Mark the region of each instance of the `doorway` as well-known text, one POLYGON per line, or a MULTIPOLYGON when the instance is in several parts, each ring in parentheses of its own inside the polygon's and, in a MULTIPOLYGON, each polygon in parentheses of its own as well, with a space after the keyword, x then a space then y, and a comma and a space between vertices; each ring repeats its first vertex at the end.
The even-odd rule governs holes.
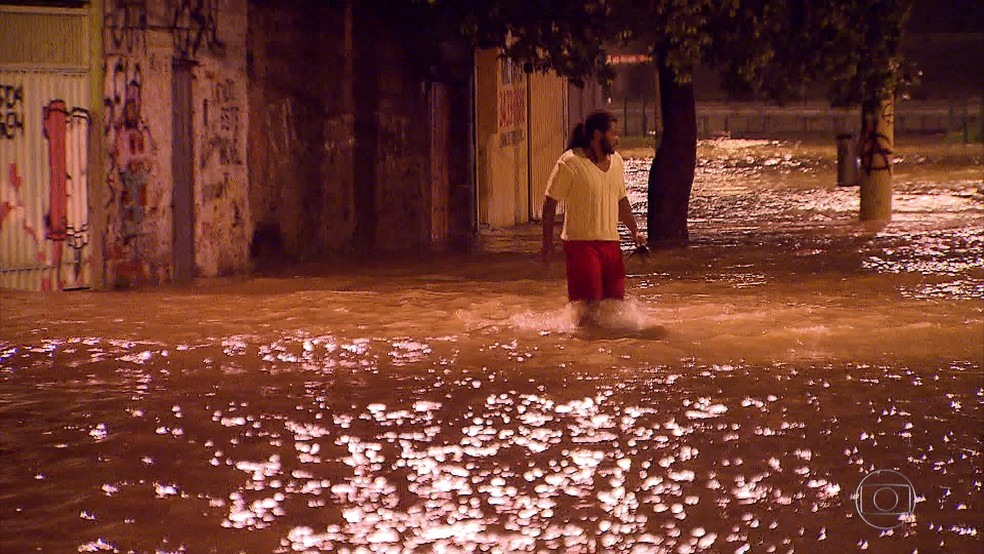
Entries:
POLYGON ((194 276, 194 203, 193 174, 194 170, 193 153, 192 88, 192 73, 193 61, 175 59, 173 63, 172 95, 173 105, 172 167, 173 171, 173 200, 172 229, 173 279, 177 282, 191 280, 194 276))

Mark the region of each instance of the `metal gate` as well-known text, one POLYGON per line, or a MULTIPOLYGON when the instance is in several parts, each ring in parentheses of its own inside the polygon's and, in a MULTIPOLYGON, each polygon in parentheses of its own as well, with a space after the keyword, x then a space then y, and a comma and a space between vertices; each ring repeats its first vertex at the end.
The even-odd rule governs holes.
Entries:
POLYGON ((0 16, 17 30, 16 36, 34 36, 58 33, 78 38, 70 41, 59 40, 66 48, 75 47, 82 58, 69 61, 60 57, 54 64, 25 49, 6 49, 0 60, 0 287, 33 290, 62 290, 88 287, 91 281, 88 165, 89 161, 89 79, 84 58, 87 52, 85 11, 16 8, 4 7, 0 16), (59 31, 67 26, 81 31, 76 35, 59 31))

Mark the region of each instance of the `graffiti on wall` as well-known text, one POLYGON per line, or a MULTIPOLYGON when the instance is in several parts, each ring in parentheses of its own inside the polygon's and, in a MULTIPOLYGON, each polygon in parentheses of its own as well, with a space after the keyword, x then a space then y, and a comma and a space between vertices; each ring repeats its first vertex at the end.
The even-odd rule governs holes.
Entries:
POLYGON ((218 37, 219 0, 168 0, 166 5, 153 4, 145 0, 107 0, 104 11, 105 47, 106 54, 121 54, 146 53, 148 29, 167 29, 172 35, 176 58, 193 59, 200 49, 221 50, 224 46, 218 37))
MULTIPOLYGON (((30 213, 21 195, 23 187, 23 180, 16 163, 10 163, 7 169, 7 179, 3 181, 0 187, 0 232, 5 226, 13 225, 32 238, 36 247, 40 247, 41 241, 37 223, 32 220, 30 213)), ((42 258, 38 263, 44 263, 42 258)))
POLYGON ((23 86, 0 85, 0 118, 0 139, 12 139, 17 138, 18 134, 23 135, 24 131, 23 99, 24 95, 23 86))
MULTIPOLYGON (((28 241, 14 240, 14 252, 8 252, 7 263, 27 253, 29 257, 13 264, 19 269, 36 272, 35 286, 43 290, 58 290, 88 286, 86 269, 89 262, 86 247, 89 241, 88 168, 88 138, 90 117, 88 111, 78 107, 69 109, 63 100, 53 100, 41 108, 41 120, 44 139, 47 144, 47 183, 39 182, 26 185, 16 161, 6 167, 6 179, 0 179, 0 231, 19 231, 28 241)), ((29 175, 42 175, 29 170, 29 175)))
POLYGON ((497 106, 497 122, 500 135, 500 147, 515 145, 523 141, 525 135, 523 125, 526 121, 527 104, 526 91, 526 76, 519 65, 509 60, 500 60, 500 67, 497 106))
POLYGON ((169 7, 170 21, 176 56, 186 59, 192 59, 202 47, 212 50, 221 50, 223 46, 218 37, 218 0, 170 0, 169 7))
POLYGON ((75 108, 69 111, 63 100, 53 100, 43 108, 43 131, 48 144, 49 178, 48 210, 45 219, 45 238, 52 242, 52 264, 55 269, 55 283, 48 283, 45 288, 51 288, 53 284, 59 290, 69 287, 83 285, 83 266, 85 262, 83 251, 89 241, 88 202, 88 146, 89 114, 85 109, 75 108), (64 248, 68 247, 72 255, 70 270, 66 281, 62 271, 64 248))
POLYGON ((140 51, 145 52, 147 48, 148 13, 147 0, 107 0, 104 12, 105 42, 105 49, 107 54, 131 53, 140 51))
POLYGON ((229 182, 245 170, 246 94, 241 84, 227 79, 225 60, 213 71, 212 59, 224 57, 226 46, 220 39, 220 21, 233 6, 244 8, 247 2, 219 0, 106 0, 104 13, 106 53, 104 91, 105 114, 103 138, 108 155, 105 253, 107 282, 122 286, 146 280, 153 282, 166 280, 171 271, 171 238, 166 231, 171 214, 169 169, 159 155, 172 155, 170 126, 176 123, 174 109, 190 110, 193 115, 197 161, 193 178, 198 201, 228 198, 229 182), (192 105, 176 105, 164 86, 174 74, 172 62, 191 62, 200 81, 191 86, 192 101, 201 111, 201 120, 192 105), (157 134, 163 129, 167 136, 157 134))
POLYGON ((154 144, 148 127, 142 118, 142 73, 140 64, 119 58, 108 75, 111 89, 105 101, 107 122, 105 133, 110 146, 111 164, 109 183, 112 196, 110 201, 115 202, 120 214, 120 234, 125 244, 138 236, 147 203, 147 183, 150 172, 154 144))
POLYGON ((886 109, 864 109, 865 117, 861 133, 860 164, 864 171, 869 174, 878 171, 891 171, 891 158, 893 154, 893 145, 888 136, 883 133, 879 132, 879 117, 884 128, 891 128, 894 124, 894 110, 890 107, 886 109))
POLYGON ((114 129, 122 126, 127 116, 126 111, 130 110, 139 114, 141 107, 141 91, 143 79, 142 69, 140 63, 132 63, 128 58, 119 57, 109 68, 107 72, 107 79, 109 83, 109 90, 104 101, 106 109, 106 134, 114 129))
POLYGON ((236 91, 235 82, 231 79, 215 83, 213 88, 211 98, 203 100, 203 124, 206 134, 200 163, 203 169, 211 159, 216 158, 222 166, 240 165, 244 164, 240 146, 241 116, 241 107, 236 91))

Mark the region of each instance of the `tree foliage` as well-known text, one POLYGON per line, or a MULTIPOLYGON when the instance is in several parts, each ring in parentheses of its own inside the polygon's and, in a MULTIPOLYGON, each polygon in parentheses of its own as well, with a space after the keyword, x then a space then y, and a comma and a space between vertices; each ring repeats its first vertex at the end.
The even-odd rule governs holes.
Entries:
POLYGON ((616 31, 612 25, 611 3, 604 0, 589 0, 582 2, 547 0, 409 0, 408 7, 426 32, 426 39, 432 44, 464 43, 469 48, 500 48, 505 56, 520 63, 529 71, 553 71, 579 85, 592 76, 610 80, 615 72, 606 63, 605 45, 614 38, 616 31))
POLYGON ((914 0, 843 0, 819 3, 813 0, 589 0, 574 2, 567 0, 405 0, 392 2, 387 13, 408 40, 417 39, 413 49, 424 60, 443 60, 450 44, 457 48, 500 48, 505 56, 523 64, 528 70, 551 70, 580 84, 590 76, 609 81, 615 73, 606 63, 606 46, 629 42, 646 45, 651 53, 672 70, 679 83, 689 83, 697 66, 717 68, 726 87, 734 91, 748 91, 781 103, 798 96, 807 88, 823 87, 833 105, 856 105, 865 99, 897 94, 916 74, 901 58, 902 33, 914 0))
POLYGON ((902 53, 903 32, 912 6, 911 0, 854 0, 847 2, 834 2, 824 5, 825 9, 812 20, 824 33, 828 45, 816 66, 814 78, 825 78, 829 83, 827 95, 834 105, 850 105, 893 97, 914 81, 915 75, 914 68, 904 60, 902 53))
POLYGON ((912 2, 905 0, 857 0, 819 3, 800 0, 788 0, 784 2, 767 2, 756 36, 742 38, 736 43, 755 47, 758 57, 748 60, 744 67, 736 66, 736 57, 718 54, 716 60, 731 82, 740 82, 776 101, 783 102, 798 94, 797 88, 822 88, 831 104, 836 106, 857 105, 867 100, 886 98, 896 95, 913 80, 914 72, 902 59, 902 33, 912 2))
POLYGON ((657 58, 674 72, 678 83, 689 82, 696 66, 717 68, 727 89, 737 92, 753 92, 780 103, 799 96, 806 88, 823 87, 832 105, 856 105, 868 98, 881 98, 896 94, 914 80, 915 72, 902 58, 902 34, 912 4, 912 0, 847 0, 835 2, 817 2, 809 0, 617 0, 613 6, 619 38, 646 44, 657 58))

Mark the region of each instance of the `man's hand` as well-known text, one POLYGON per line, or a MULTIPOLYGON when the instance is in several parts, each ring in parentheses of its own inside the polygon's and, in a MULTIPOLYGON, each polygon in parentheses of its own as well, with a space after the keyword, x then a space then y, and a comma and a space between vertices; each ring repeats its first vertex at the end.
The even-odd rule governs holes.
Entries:
POLYGON ((545 195, 542 211, 542 237, 541 258, 544 264, 549 267, 553 256, 554 230, 554 222, 557 203, 553 198, 545 195))
POLYGON ((632 235, 634 241, 637 246, 645 245, 647 242, 646 236, 639 230, 632 212, 630 203, 627 197, 623 197, 619 202, 618 209, 618 216, 620 221, 626 225, 632 235))

